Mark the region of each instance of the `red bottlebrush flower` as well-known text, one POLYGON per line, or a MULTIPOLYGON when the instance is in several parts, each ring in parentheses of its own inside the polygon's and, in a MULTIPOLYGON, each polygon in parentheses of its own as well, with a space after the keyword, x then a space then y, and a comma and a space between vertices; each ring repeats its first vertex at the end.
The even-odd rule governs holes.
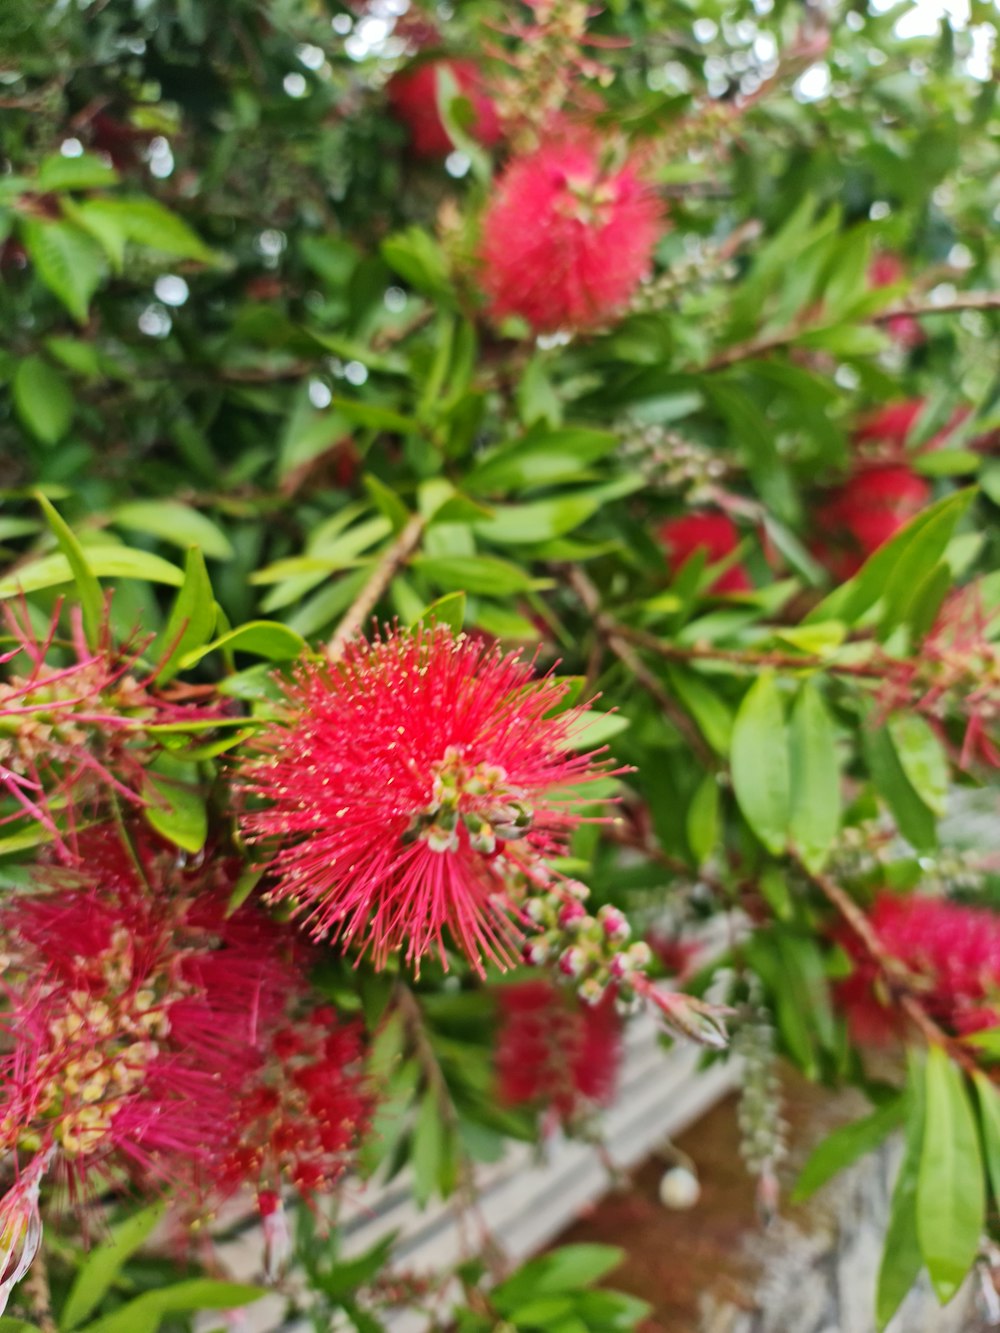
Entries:
POLYGON ((615 1011, 613 994, 609 991, 597 1005, 588 1005, 546 980, 532 980, 504 987, 498 993, 502 1019, 497 1042, 496 1065, 499 1098, 506 1106, 533 1105, 550 1109, 562 1122, 569 1122, 588 1110, 608 1104, 615 1094, 621 1057, 621 1022, 615 1011))
POLYGON ((53 891, 14 897, 0 913, 0 942, 5 959, 2 991, 6 1004, 0 1019, 0 1152, 52 1151, 77 1193, 95 1177, 123 1170, 144 1181, 178 1171, 179 1164, 204 1159, 226 1132, 234 1094, 243 1084, 247 1054, 280 1014, 299 974, 290 963, 294 938, 248 907, 226 917, 234 869, 224 861, 190 872, 177 865, 176 852, 137 828, 133 862, 115 826, 89 829, 79 837, 83 869, 54 876, 53 891))
POLYGON ((497 143, 502 133, 494 102, 482 91, 481 72, 473 62, 464 60, 436 60, 424 62, 395 75, 387 86, 388 101, 394 113, 409 129, 414 152, 420 157, 433 158, 447 156, 455 146, 441 118, 438 101, 438 70, 448 71, 454 79, 461 95, 470 102, 473 110, 473 120, 469 129, 470 136, 488 148, 497 143))
POLYGON ((919 398, 889 404, 864 417, 852 435, 855 445, 876 445, 887 446, 889 453, 905 454, 906 441, 926 405, 925 399, 919 398))
POLYGON ((844 579, 853 576, 869 557, 919 513, 930 500, 931 490, 929 483, 904 465, 886 465, 860 470, 822 504, 815 514, 816 522, 826 536, 823 543, 814 544, 814 553, 837 578, 844 579))
POLYGON ((242 824, 250 840, 281 839, 269 869, 275 877, 272 899, 293 902, 318 937, 330 934, 371 953, 377 968, 403 949, 410 964, 435 949, 445 964, 444 929, 479 972, 486 957, 502 965, 511 961, 519 933, 509 916, 526 885, 548 879, 546 859, 563 851, 567 832, 579 822, 564 789, 605 771, 591 756, 568 753, 579 709, 553 715, 566 688, 550 676, 533 680, 530 666, 440 626, 351 644, 334 664, 304 663, 286 686, 284 714, 256 738, 242 772, 248 791, 266 800, 266 808, 246 813, 242 824))
MULTIPOLYGON (((700 551, 704 552, 708 565, 715 564, 733 553, 739 545, 739 534, 731 519, 726 514, 715 512, 689 514, 666 522, 659 527, 659 534, 672 573, 676 573, 686 561, 700 551)), ((720 575, 708 590, 712 593, 748 592, 753 586, 743 565, 737 564, 720 575)))
MULTIPOLYGON (((1000 914, 988 909, 966 906, 945 900, 914 896, 904 897, 883 890, 876 898, 868 917, 886 953, 905 965, 926 1009, 937 1021, 960 1034, 1000 1023, 997 995, 1000 988, 1000 914)), ((854 939, 845 935, 842 942, 854 958, 854 973, 837 987, 837 996, 857 1041, 886 1042, 899 1032, 898 1017, 880 988, 879 974, 873 962, 854 939)))
POLYGON ((0 611, 8 631, 19 646, 0 658, 8 668, 7 680, 0 682, 0 793, 11 800, 0 816, 0 826, 27 816, 50 832, 57 855, 66 863, 76 860, 77 817, 99 810, 101 799, 112 794, 132 804, 141 804, 146 767, 156 746, 146 731, 148 724, 208 719, 218 715, 217 710, 174 702, 154 687, 155 668, 140 678, 136 673, 139 650, 115 648, 105 624, 99 648, 92 652, 85 641, 78 607, 71 614, 71 659, 68 665, 51 665, 49 659, 57 638, 61 610, 57 606, 45 635, 35 634, 26 605, 16 609, 6 602, 0 611))
POLYGON ((337 1026, 334 1012, 325 1006, 300 1019, 288 1021, 273 1030, 257 1067, 250 1073, 239 1095, 231 1137, 217 1165, 209 1172, 213 1187, 226 1192, 248 1182, 256 1188, 262 1216, 270 1215, 283 1179, 289 1178, 306 1199, 330 1188, 343 1175, 359 1137, 369 1124, 373 1101, 363 1079, 361 1030, 355 1025, 337 1026))
MULTIPOLYGON (((875 255, 871 260, 868 271, 868 282, 870 287, 877 288, 892 286, 902 282, 906 275, 906 268, 899 256, 890 252, 883 251, 875 255)), ((886 327, 890 336, 903 347, 916 347, 925 341, 925 336, 917 319, 912 315, 900 314, 887 321, 886 327)))
POLYGON ((649 269, 661 228, 661 209, 653 193, 640 181, 632 165, 611 171, 602 165, 600 147, 592 143, 550 143, 531 155, 512 160, 496 183, 494 196, 483 220, 482 282, 494 321, 512 315, 522 316, 537 332, 593 328, 619 312, 649 269))

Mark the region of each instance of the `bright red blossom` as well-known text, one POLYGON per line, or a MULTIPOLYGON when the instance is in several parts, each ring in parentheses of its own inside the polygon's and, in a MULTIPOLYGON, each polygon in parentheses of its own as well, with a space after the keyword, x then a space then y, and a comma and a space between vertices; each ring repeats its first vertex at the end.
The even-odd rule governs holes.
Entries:
POLYGON ((496 1064, 499 1097, 506 1106, 531 1105, 548 1108, 563 1122, 569 1122, 589 1110, 608 1104, 615 1094, 621 1058, 621 1021, 614 1009, 614 995, 610 991, 597 1005, 589 1005, 546 980, 532 980, 501 988, 498 995, 502 1018, 496 1049, 496 1064))
POLYGON ((661 231, 661 212, 658 202, 630 164, 616 170, 603 167, 598 144, 554 142, 527 156, 513 159, 496 182, 494 196, 484 218, 481 279, 494 321, 513 315, 521 316, 538 332, 592 328, 621 310, 651 265, 653 251, 661 231))
POLYGON ((8 1051, 0 1060, 0 1152, 52 1152, 77 1191, 96 1177, 123 1170, 146 1182, 208 1157, 224 1133, 233 1102, 243 1083, 248 1054, 281 1012, 299 973, 291 966, 289 933, 250 908, 226 916, 234 869, 224 861, 189 870, 177 864, 177 852, 142 831, 136 833, 141 873, 125 850, 116 827, 105 825, 80 835, 83 871, 62 874, 50 892, 15 896, 0 914, 0 932, 5 958, 1 1028, 8 1051))
POLYGON ((869 557, 900 530, 926 506, 931 496, 930 484, 904 464, 871 467, 860 470, 841 487, 832 492, 816 512, 816 521, 824 535, 823 541, 814 545, 814 552, 837 578, 846 579, 855 574, 869 557))
POLYGON ((370 1120, 372 1101, 361 1074, 362 1045, 360 1028, 337 1024, 335 1011, 324 1006, 274 1029, 264 1047, 257 1068, 250 1071, 235 1108, 231 1137, 209 1176, 216 1189, 226 1192, 249 1182, 256 1187, 264 1216, 287 1176, 306 1198, 330 1188, 343 1174, 357 1141, 370 1120))
MULTIPOLYGON (((739 534, 731 519, 721 512, 703 512, 689 514, 664 522, 658 530, 672 574, 676 572, 696 553, 703 552, 708 565, 716 564, 732 554, 738 547, 740 540, 739 534)), ((746 592, 753 587, 744 566, 736 564, 719 576, 708 590, 713 593, 746 592)))
MULTIPOLYGON (((987 909, 962 905, 946 900, 881 892, 875 901, 868 917, 885 951, 905 965, 924 1006, 936 1021, 961 1034, 1000 1023, 1000 914, 987 909)), ((838 986, 838 996, 857 1041, 886 1042, 899 1032, 899 1023, 873 962, 851 937, 841 940, 854 958, 854 974, 838 986)))
POLYGON ((483 92, 481 74, 474 62, 463 60, 438 60, 424 62, 395 75, 388 84, 387 93, 393 112, 409 129, 414 153, 425 158, 444 157, 456 147, 441 118, 438 101, 438 71, 445 71, 453 77, 461 94, 471 103, 474 117, 469 129, 470 136, 487 147, 493 146, 501 137, 501 129, 494 102, 483 92))
POLYGON ((546 859, 563 851, 567 832, 580 821, 562 789, 603 772, 591 756, 568 753, 579 710, 556 713, 566 687, 551 677, 533 680, 530 666, 441 626, 349 645, 339 662, 304 662, 286 688, 283 716, 260 734, 242 771, 247 791, 267 802, 265 808, 246 812, 242 824, 250 840, 279 839, 271 865, 273 900, 293 902, 317 936, 333 935, 371 954, 377 968, 402 949, 412 964, 434 949, 445 962, 444 931, 481 972, 485 957, 504 965, 513 958, 519 932, 509 916, 527 885, 547 881, 546 859))

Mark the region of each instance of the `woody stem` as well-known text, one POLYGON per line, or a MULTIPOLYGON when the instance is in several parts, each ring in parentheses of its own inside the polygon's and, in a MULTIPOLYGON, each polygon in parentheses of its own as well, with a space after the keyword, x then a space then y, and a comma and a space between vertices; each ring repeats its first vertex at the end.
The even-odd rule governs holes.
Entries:
POLYGON ((405 565, 420 543, 425 527, 425 518, 416 513, 409 520, 372 569, 371 575, 339 623, 327 647, 327 656, 332 661, 339 659, 348 643, 360 631, 397 574, 405 565))

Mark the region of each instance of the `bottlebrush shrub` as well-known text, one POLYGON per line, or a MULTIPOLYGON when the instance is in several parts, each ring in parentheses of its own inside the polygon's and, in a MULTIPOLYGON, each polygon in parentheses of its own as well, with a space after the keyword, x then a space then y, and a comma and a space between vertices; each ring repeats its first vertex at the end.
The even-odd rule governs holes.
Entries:
POLYGON ((393 76, 387 88, 387 95, 390 107, 409 132, 414 153, 425 158, 444 157, 454 149, 455 145, 442 119, 439 104, 439 73, 443 71, 453 79, 460 95, 470 103, 472 116, 467 132, 486 147, 494 146, 501 138, 501 129, 495 106, 482 87, 482 75, 474 62, 461 60, 427 61, 393 76))
POLYGON ((800 1191, 905 1121, 908 1145, 869 1323, 884 1327, 922 1266, 942 1301, 997 1252, 1000 1101, 995 820, 1000 768, 1000 542, 997 533, 995 141, 984 129, 989 93, 962 41, 909 36, 877 14, 797 31, 796 7, 733 0, 714 36, 675 0, 592 6, 572 0, 470 0, 450 8, 385 3, 227 0, 210 24, 199 6, 0 3, 4 78, 0 181, 0 558, 0 1305, 27 1327, 142 1329, 163 1309, 181 1329, 186 1302, 230 1312, 255 1294, 228 1282, 218 1237, 241 1212, 256 1220, 275 1307, 318 1328, 386 1321, 394 1300, 464 1333, 533 1324, 544 1298, 594 1333, 633 1328, 645 1307, 585 1289, 608 1254, 546 1255, 510 1279, 490 1242, 416 1282, 395 1272, 392 1244, 343 1260, 335 1221, 374 1178, 425 1204, 475 1209, 479 1166, 554 1128, 594 1140, 632 1011, 643 1008, 665 1039, 698 1041, 741 1082, 743 1156, 770 1211, 789 1184, 778 1060, 825 1087, 856 1083, 874 1115, 824 1143, 800 1191), (123 1257, 166 1203, 169 1227, 158 1257, 123 1257), (836 72, 836 95, 803 96, 802 70, 820 60, 836 72), (181 1249, 203 1273, 162 1293, 181 1249), (467 1304, 446 1308, 459 1265, 467 1304), (871 1053, 864 1023, 893 1037, 871 1053), (737 554, 749 534, 767 559, 737 554), (885 121, 905 103, 905 134, 885 121))
POLYGON ((549 885, 548 862, 565 848, 567 835, 580 820, 563 793, 568 786, 596 779, 607 765, 569 750, 577 713, 558 710, 566 688, 550 677, 532 681, 529 666, 444 627, 349 644, 341 661, 304 665, 288 688, 284 714, 254 740, 255 755, 242 770, 247 790, 267 804, 244 815, 243 828, 249 838, 280 840, 269 866, 275 881, 272 900, 291 900, 318 937, 330 935, 371 954, 379 969, 399 950, 414 965, 433 951, 447 967, 444 929, 480 973, 486 960, 505 966, 516 956, 517 918, 532 891, 549 885), (345 736, 365 737, 363 745, 344 747, 345 736))
POLYGON ((653 192, 641 182, 634 166, 608 167, 602 160, 610 151, 591 137, 548 144, 528 156, 512 159, 498 180, 483 219, 480 280, 489 300, 490 317, 497 321, 514 314, 523 318, 538 332, 592 328, 620 312, 650 267, 653 250, 662 230, 662 210, 653 192))

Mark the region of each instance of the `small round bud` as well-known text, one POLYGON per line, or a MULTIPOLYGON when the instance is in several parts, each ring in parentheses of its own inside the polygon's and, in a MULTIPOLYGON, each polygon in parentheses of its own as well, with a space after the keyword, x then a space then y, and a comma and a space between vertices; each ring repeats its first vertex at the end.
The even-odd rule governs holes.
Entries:
POLYGON ((659 1196, 664 1207, 673 1210, 686 1210, 691 1208, 699 1201, 701 1190, 697 1176, 686 1166, 675 1166, 664 1173, 659 1186, 659 1196))
POLYGON ((596 1006, 603 998, 605 991, 605 986, 595 977, 589 977, 582 982, 577 990, 579 998, 587 1005, 596 1006))
POLYGON ((576 899, 570 899, 564 903, 560 909, 558 919, 558 925, 565 930, 578 925, 587 915, 586 910, 581 902, 576 899))
POLYGON ((528 941, 523 947, 522 956, 525 963, 530 966, 541 966, 549 959, 550 949, 548 942, 543 939, 528 941))
POLYGON ((574 978, 581 976, 587 965, 587 956, 581 948, 571 947, 563 952, 559 959, 559 969, 564 975, 574 978))
POLYGON ((605 905, 599 909, 597 916, 608 939, 617 942, 623 942, 628 939, 631 933, 631 928, 624 914, 617 908, 611 905, 605 905))
POLYGON ((652 952, 649 945, 644 941, 638 941, 630 945, 627 954, 634 970, 645 970, 649 965, 652 959, 652 952))

